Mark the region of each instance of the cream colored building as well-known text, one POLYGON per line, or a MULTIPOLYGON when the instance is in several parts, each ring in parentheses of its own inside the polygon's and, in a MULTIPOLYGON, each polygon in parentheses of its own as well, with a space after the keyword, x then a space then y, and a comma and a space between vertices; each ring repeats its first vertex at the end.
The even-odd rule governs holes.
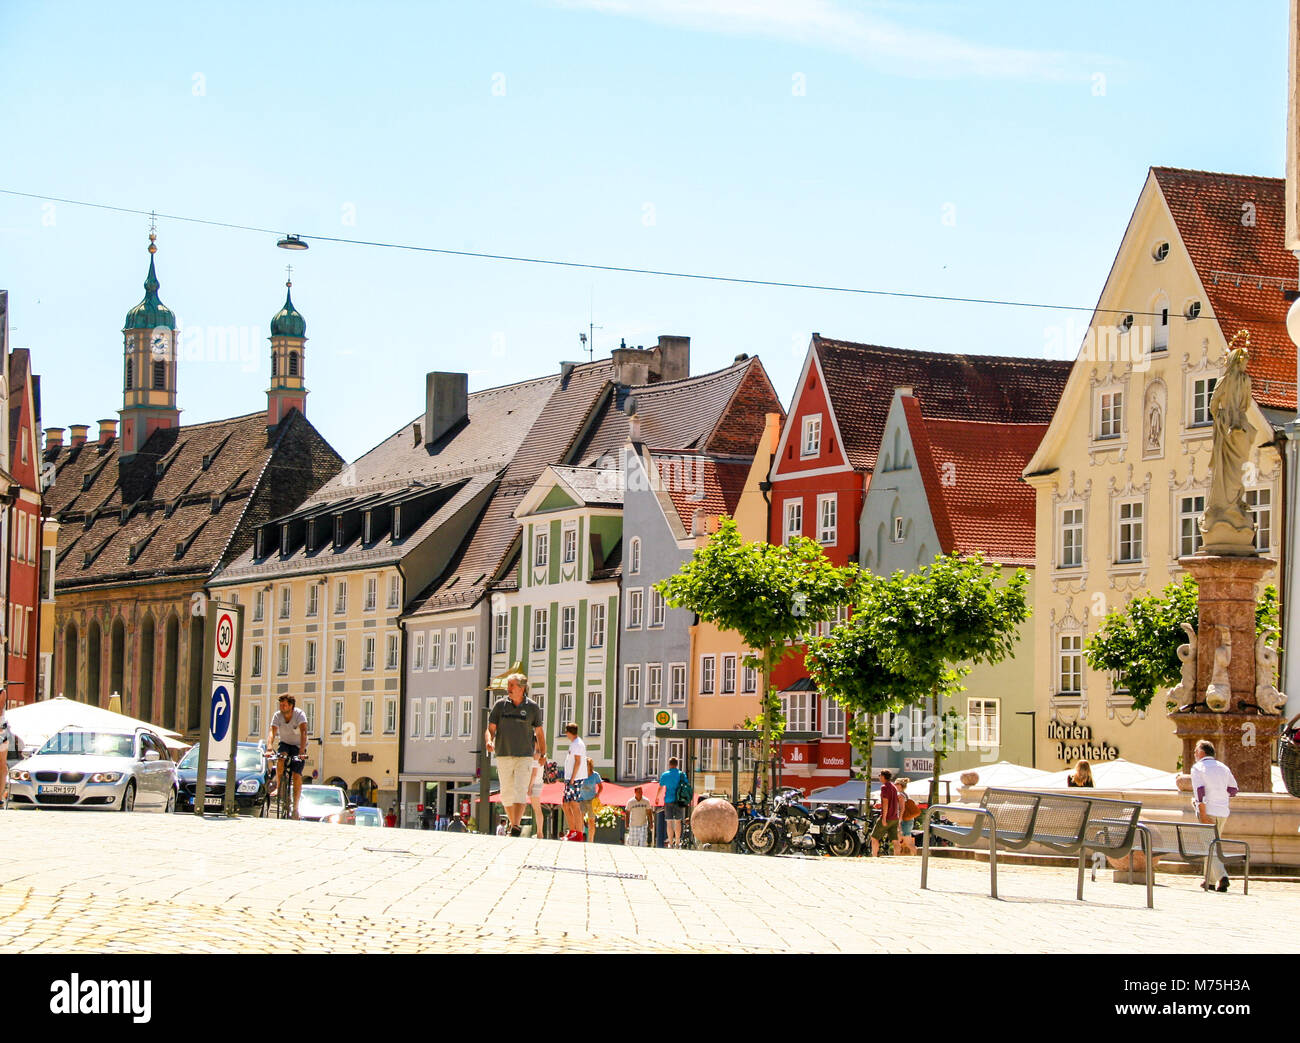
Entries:
MULTIPOLYGON (((1240 327, 1251 331, 1255 452, 1245 475, 1248 499, 1255 511, 1259 553, 1278 559, 1281 540, 1279 436, 1283 422, 1295 414, 1295 355, 1283 323, 1295 281, 1296 263, 1282 248, 1283 184, 1280 180, 1154 168, 1147 177, 1053 421, 1024 474, 1036 491, 1036 652, 1034 678, 1038 767, 1055 771, 1081 758, 1096 761, 1120 758, 1173 771, 1181 753, 1160 692, 1145 713, 1134 710, 1120 680, 1088 669, 1082 654, 1108 610, 1122 608, 1134 595, 1158 591, 1182 574, 1177 558, 1200 549, 1198 518, 1205 507, 1212 436, 1209 402, 1228 342, 1240 327)), ((1280 572, 1274 567, 1264 581, 1277 584, 1280 572)))

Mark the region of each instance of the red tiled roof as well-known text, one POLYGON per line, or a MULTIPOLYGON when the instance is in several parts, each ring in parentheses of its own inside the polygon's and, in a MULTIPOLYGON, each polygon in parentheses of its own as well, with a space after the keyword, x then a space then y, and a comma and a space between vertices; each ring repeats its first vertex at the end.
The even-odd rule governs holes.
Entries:
POLYGON ((910 385, 924 405, 927 417, 975 420, 996 423, 1049 423, 1073 366, 1072 362, 1020 357, 978 356, 907 350, 833 340, 814 335, 814 343, 849 462, 857 470, 873 470, 895 388, 910 385))
POLYGON ((671 469, 678 475, 689 472, 690 481, 673 480, 666 483, 669 496, 686 532, 691 534, 695 512, 702 511, 705 516, 734 515, 745 486, 752 462, 741 460, 724 460, 664 450, 652 450, 651 455, 661 472, 671 469))
POLYGON ((1285 317, 1291 303, 1283 288, 1296 289, 1297 261, 1285 248, 1285 183, 1282 179, 1156 167, 1152 170, 1227 341, 1243 326, 1251 332, 1251 355, 1248 368, 1256 401, 1263 406, 1290 409, 1296 408, 1296 348, 1286 332, 1285 317), (1243 218, 1253 214, 1253 225, 1243 218))
POLYGON ((930 418, 923 415, 923 404, 913 397, 904 397, 902 403, 919 470, 925 485, 935 527, 944 553, 972 554, 978 552, 1004 564, 1033 564, 1035 557, 1035 491, 1020 477, 1047 430, 1047 423, 998 423, 930 418))

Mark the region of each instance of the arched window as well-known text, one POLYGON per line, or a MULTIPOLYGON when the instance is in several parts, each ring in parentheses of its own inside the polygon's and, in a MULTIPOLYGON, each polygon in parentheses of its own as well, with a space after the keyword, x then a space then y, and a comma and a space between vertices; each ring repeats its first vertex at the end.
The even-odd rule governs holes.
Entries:
POLYGON ((166 363, 162 361, 155 361, 153 364, 153 389, 165 390, 166 386, 166 363))
POLYGON ((299 376, 299 358, 297 352, 291 351, 289 354, 289 376, 299 376))
POLYGON ((630 558, 629 571, 634 574, 640 572, 641 548, 641 542, 639 538, 635 538, 631 541, 630 548, 630 558))
POLYGON ((127 391, 133 389, 133 359, 129 357, 126 360, 126 364, 125 387, 127 391))
POLYGON ((271 361, 272 365, 271 372, 272 377, 278 376, 278 356, 273 353, 271 361))

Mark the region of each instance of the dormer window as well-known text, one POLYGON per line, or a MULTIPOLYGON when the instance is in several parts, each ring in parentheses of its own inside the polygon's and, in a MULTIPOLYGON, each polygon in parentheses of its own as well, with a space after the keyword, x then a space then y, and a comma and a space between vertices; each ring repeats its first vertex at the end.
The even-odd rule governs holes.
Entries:
POLYGON ((288 556, 291 551, 289 526, 286 524, 280 526, 280 553, 284 556, 288 556))
POLYGON ((369 545, 372 541, 372 512, 367 510, 364 514, 364 542, 369 545))
POLYGON ((259 559, 265 556, 265 530, 260 528, 256 532, 256 555, 259 559))
POLYGON ((334 519, 334 536, 333 543, 336 550, 342 547, 344 530, 342 515, 336 515, 334 519))
POLYGON ((401 539, 401 506, 398 505, 393 508, 392 521, 392 529, 391 538, 394 543, 401 539))

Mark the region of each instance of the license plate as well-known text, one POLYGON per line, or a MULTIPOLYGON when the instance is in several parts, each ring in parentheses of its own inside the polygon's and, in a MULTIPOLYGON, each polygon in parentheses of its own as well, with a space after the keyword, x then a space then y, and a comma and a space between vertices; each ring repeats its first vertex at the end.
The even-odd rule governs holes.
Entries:
POLYGON ((224 798, 219 796, 210 796, 205 799, 205 806, 221 806, 224 802, 224 798))
POLYGON ((38 794, 59 795, 68 795, 77 793, 76 785, 40 785, 37 790, 38 794))

